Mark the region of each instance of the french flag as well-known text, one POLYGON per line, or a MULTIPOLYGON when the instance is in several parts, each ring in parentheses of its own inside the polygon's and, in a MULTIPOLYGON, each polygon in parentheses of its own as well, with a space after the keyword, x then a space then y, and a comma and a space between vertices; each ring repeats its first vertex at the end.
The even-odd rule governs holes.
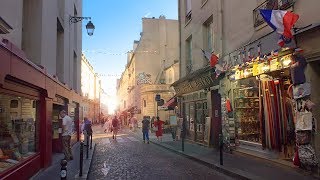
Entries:
POLYGON ((289 11, 275 10, 260 9, 260 13, 264 19, 268 24, 271 28, 272 28, 278 33, 282 35, 287 38, 292 38, 293 36, 291 30, 294 25, 299 18, 299 15, 293 13, 289 11))

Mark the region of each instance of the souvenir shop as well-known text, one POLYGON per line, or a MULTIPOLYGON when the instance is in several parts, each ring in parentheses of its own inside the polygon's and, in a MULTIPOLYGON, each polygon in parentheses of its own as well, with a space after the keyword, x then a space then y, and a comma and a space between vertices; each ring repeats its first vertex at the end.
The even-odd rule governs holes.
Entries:
POLYGON ((312 108, 315 104, 310 101, 310 83, 306 82, 304 71, 307 62, 298 49, 284 48, 278 51, 270 53, 268 56, 261 56, 245 63, 233 67, 227 72, 225 77, 220 83, 221 102, 222 125, 224 140, 227 146, 232 150, 237 150, 268 158, 291 161, 295 159, 294 164, 314 166, 317 164, 314 150, 310 143, 313 134, 314 122, 312 115, 312 108), (301 161, 297 163, 298 156, 301 161))
POLYGON ((215 85, 218 85, 218 83, 212 80, 211 75, 210 68, 206 66, 206 68, 198 70, 179 80, 173 84, 176 94, 179 98, 179 109, 182 116, 186 121, 186 139, 203 145, 210 146, 210 135, 212 120, 210 117, 210 98, 209 88, 215 85))

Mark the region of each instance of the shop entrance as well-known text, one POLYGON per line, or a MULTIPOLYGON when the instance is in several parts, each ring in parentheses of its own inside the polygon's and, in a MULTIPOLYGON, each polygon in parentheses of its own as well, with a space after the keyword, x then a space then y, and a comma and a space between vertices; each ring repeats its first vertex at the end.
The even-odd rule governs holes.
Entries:
POLYGON ((199 101, 197 102, 195 108, 196 106, 195 112, 196 110, 195 117, 195 141, 204 143, 204 139, 205 139, 204 135, 205 129, 205 119, 208 115, 207 101, 199 101))
POLYGON ((211 91, 211 92, 212 112, 210 136, 210 146, 217 148, 219 147, 219 135, 222 131, 221 130, 222 123, 221 125, 221 96, 218 91, 219 90, 213 90, 215 91, 211 91))
POLYGON ((53 104, 52 119, 52 152, 55 153, 61 153, 62 151, 62 142, 61 138, 62 124, 62 120, 60 116, 59 117, 59 112, 64 109, 64 106, 56 104, 53 104))

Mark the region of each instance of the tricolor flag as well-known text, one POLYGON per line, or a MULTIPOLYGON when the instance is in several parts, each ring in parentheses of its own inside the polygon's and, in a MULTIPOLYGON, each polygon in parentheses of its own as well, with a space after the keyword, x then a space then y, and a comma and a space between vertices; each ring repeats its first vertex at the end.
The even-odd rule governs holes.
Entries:
POLYGON ((278 33, 286 37, 287 38, 292 38, 293 36, 291 30, 294 25, 299 18, 299 15, 293 13, 289 11, 275 10, 260 9, 260 13, 264 19, 268 24, 271 28, 272 28, 278 33))
POLYGON ((281 35, 279 39, 278 41, 279 42, 277 42, 280 47, 284 47, 285 43, 285 42, 281 37, 281 35))
POLYGON ((258 56, 262 55, 261 54, 261 44, 258 44, 258 56))
POLYGON ((218 58, 219 59, 214 53, 210 53, 202 49, 201 49, 205 58, 210 61, 210 67, 215 67, 218 62, 218 58))

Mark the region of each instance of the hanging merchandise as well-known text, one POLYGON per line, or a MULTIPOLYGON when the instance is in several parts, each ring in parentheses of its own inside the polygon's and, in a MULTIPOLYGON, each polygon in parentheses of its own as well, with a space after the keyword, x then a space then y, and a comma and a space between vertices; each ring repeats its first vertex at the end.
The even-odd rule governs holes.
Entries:
POLYGON ((265 129, 263 140, 263 146, 269 149, 277 149, 282 152, 282 144, 287 144, 288 142, 287 134, 288 126, 288 117, 286 116, 285 101, 282 94, 281 87, 279 80, 275 80, 271 77, 265 76, 261 76, 261 92, 262 94, 260 107, 264 108, 260 113, 260 121, 265 123, 260 125, 265 129))
POLYGON ((302 84, 296 85, 294 85, 293 88, 293 95, 294 99, 297 99, 305 97, 310 95, 311 93, 311 87, 310 83, 306 83, 308 82, 302 84))
POLYGON ((318 161, 316 155, 315 156, 315 151, 311 145, 309 144, 305 145, 301 145, 298 147, 298 151, 299 157, 301 164, 303 164, 305 166, 316 166, 318 165, 318 161))
POLYGON ((292 60, 295 62, 291 65, 291 77, 294 85, 301 84, 306 82, 305 73, 304 75, 304 70, 307 64, 306 59, 302 56, 298 54, 296 54, 292 56, 292 60))
POLYGON ((296 133, 296 141, 297 145, 303 145, 310 144, 311 140, 311 131, 304 131, 298 130, 296 133))
POLYGON ((302 111, 304 112, 297 112, 296 115, 296 131, 303 130, 312 130, 312 113, 307 111, 302 111))
POLYGON ((230 100, 228 97, 226 100, 226 109, 228 113, 229 113, 233 111, 231 105, 230 100))
POLYGON ((300 166, 301 165, 299 157, 299 153, 298 148, 296 148, 293 160, 293 164, 296 166, 300 166))

